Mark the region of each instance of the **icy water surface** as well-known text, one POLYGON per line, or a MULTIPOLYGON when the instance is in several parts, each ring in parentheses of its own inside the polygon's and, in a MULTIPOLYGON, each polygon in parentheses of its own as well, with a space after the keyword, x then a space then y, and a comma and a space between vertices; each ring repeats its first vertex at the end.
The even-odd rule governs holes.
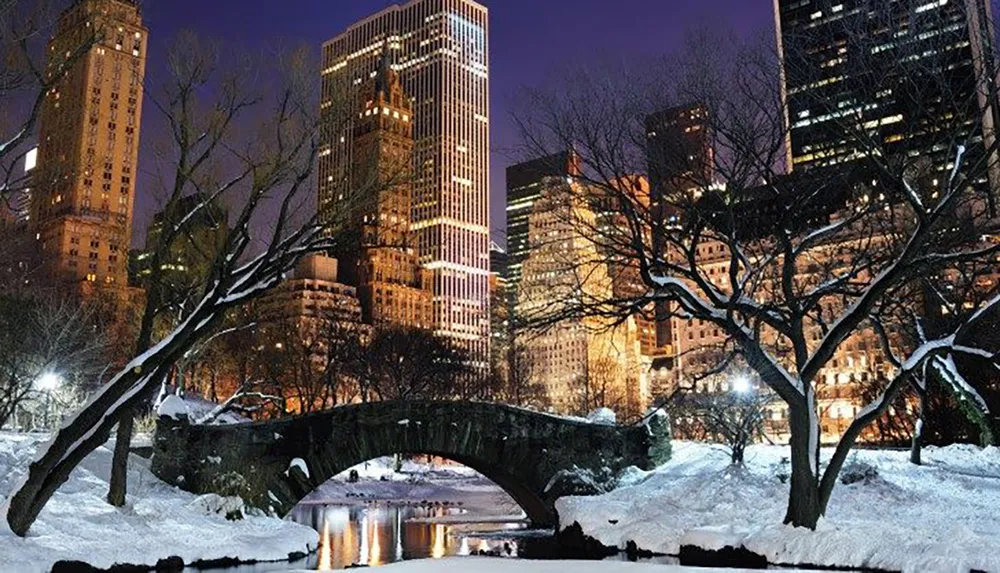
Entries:
POLYGON ((479 516, 486 522, 474 522, 478 518, 459 508, 416 506, 405 504, 372 503, 353 505, 299 505, 288 518, 315 528, 320 533, 322 541, 319 552, 300 562, 250 565, 224 569, 228 573, 258 573, 306 569, 324 571, 344 569, 353 565, 373 567, 406 560, 433 558, 483 553, 514 558, 520 555, 527 536, 537 535, 548 536, 551 532, 529 532, 524 521, 497 521, 495 516, 479 516))

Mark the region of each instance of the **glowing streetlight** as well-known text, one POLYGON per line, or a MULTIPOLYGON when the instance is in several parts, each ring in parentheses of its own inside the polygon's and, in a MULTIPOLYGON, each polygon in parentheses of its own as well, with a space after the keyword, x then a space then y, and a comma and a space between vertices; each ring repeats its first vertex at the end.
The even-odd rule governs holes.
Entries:
POLYGON ((58 374, 51 372, 45 372, 36 381, 36 386, 39 391, 44 392, 46 396, 45 415, 45 424, 46 428, 52 427, 50 422, 52 407, 52 393, 62 385, 62 379, 58 374))
POLYGON ((739 375, 732 379, 731 387, 733 391, 742 394, 750 393, 753 389, 752 383, 749 377, 745 375, 739 375))
POLYGON ((36 381, 36 385, 39 390, 46 392, 50 392, 56 390, 61 384, 62 380, 57 374, 49 372, 44 374, 36 381))

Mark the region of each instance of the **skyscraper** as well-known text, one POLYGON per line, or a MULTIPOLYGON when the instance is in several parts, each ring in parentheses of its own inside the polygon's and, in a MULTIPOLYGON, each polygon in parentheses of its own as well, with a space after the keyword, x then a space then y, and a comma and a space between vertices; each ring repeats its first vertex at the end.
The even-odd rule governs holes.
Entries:
MULTIPOLYGON (((657 222, 653 229, 654 248, 663 255, 667 248, 664 236, 669 226, 677 222, 678 213, 671 207, 671 196, 676 205, 676 195, 706 188, 711 184, 714 168, 714 156, 712 140, 709 131, 707 108, 699 103, 666 109, 650 115, 645 120, 647 140, 647 157, 650 186, 651 211, 657 222)), ((673 336, 666 303, 658 302, 654 312, 655 341, 657 348, 668 348, 672 343, 673 336)))
MULTIPOLYGON (((337 98, 347 98, 378 73, 384 52, 392 70, 399 74, 404 90, 412 100, 413 158, 413 198, 411 214, 419 262, 432 273, 435 332, 462 343, 482 367, 486 366, 489 341, 489 112, 488 9, 470 0, 414 0, 404 5, 392 6, 352 26, 323 46, 323 81, 322 108, 328 117, 337 113, 337 98)), ((351 198, 354 119, 348 118, 340 128, 328 130, 319 159, 319 209, 331 222, 351 198)))
POLYGON ((516 298, 521 279, 523 263, 529 254, 531 247, 529 239, 529 219, 535 204, 542 197, 545 181, 552 177, 563 178, 579 175, 579 158, 571 150, 549 156, 535 159, 507 167, 506 174, 507 254, 506 277, 507 287, 512 297, 516 298))
POLYGON ((219 200, 203 193, 197 193, 180 198, 171 208, 155 213, 147 231, 145 242, 145 252, 136 252, 130 263, 130 286, 149 289, 153 273, 152 262, 155 250, 159 248, 164 229, 179 228, 180 233, 173 237, 162 256, 160 263, 160 295, 166 302, 178 306, 192 298, 200 295, 205 284, 211 277, 218 255, 224 248, 229 232, 228 211, 219 200))
MULTIPOLYGON (((992 14, 988 0, 912 0, 888 2, 884 0, 774 0, 779 47, 782 55, 783 98, 791 129, 787 161, 790 170, 804 170, 843 164, 865 156, 861 143, 868 140, 884 154, 930 158, 936 169, 948 170, 957 141, 969 139, 969 157, 982 157, 995 138, 997 100, 992 14)), ((992 171, 989 176, 994 188, 998 182, 992 171)))
MULTIPOLYGON (((597 407, 610 407, 623 419, 635 420, 648 402, 640 368, 641 345, 635 316, 620 320, 602 316, 569 316, 540 332, 514 333, 516 344, 524 349, 535 379, 544 384, 551 407, 559 414, 585 415, 597 407)), ((615 280, 611 273, 615 261, 600 253, 601 246, 583 231, 598 226, 598 214, 592 209, 597 191, 584 183, 554 175, 542 180, 542 196, 536 201, 529 218, 529 252, 523 263, 523 272, 517 295, 516 315, 528 321, 559 315, 578 301, 588 304, 614 298, 615 280)))
POLYGON ((52 286, 85 283, 125 287, 137 167, 138 143, 148 35, 135 0, 79 0, 61 14, 50 48, 49 68, 62 62, 55 54, 70 53, 79 48, 83 38, 94 37, 94 43, 72 66, 58 85, 48 92, 41 110, 38 163, 32 196, 31 223, 39 242, 43 281, 52 286))
POLYGON ((377 76, 361 85, 361 101, 353 133, 352 168, 353 188, 360 196, 345 206, 347 211, 342 222, 346 240, 337 254, 346 280, 357 287, 365 321, 371 324, 390 324, 429 329, 433 323, 433 298, 428 270, 419 265, 414 243, 411 219, 413 182, 412 177, 413 139, 412 103, 403 90, 399 75, 390 69, 387 54, 384 54, 377 76))

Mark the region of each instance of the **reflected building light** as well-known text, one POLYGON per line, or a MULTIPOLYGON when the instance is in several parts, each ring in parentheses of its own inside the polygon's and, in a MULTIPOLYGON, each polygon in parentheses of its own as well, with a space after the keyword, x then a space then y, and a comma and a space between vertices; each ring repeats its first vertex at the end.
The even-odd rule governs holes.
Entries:
POLYGON ((351 517, 349 508, 345 507, 331 507, 326 508, 324 515, 325 520, 333 532, 338 533, 342 532, 350 528, 351 522, 351 517))
POLYGON ((384 530, 380 525, 377 519, 373 519, 369 521, 371 543, 370 548, 370 555, 367 562, 369 566, 378 566, 383 564, 381 557, 381 540, 380 538, 384 530))
POLYGON ((431 558, 439 559, 445 556, 446 552, 446 546, 445 542, 446 532, 444 524, 436 524, 433 531, 432 548, 431 558))
POLYGON ((458 556, 466 556, 470 555, 469 541, 467 537, 462 537, 460 547, 458 551, 458 556))
POLYGON ((359 561, 361 565, 368 565, 368 558, 370 549, 369 542, 369 529, 368 531, 369 519, 368 519, 367 512, 362 519, 360 527, 361 541, 359 561))
POLYGON ((342 545, 341 558, 340 562, 354 564, 359 558, 358 548, 356 544, 353 524, 349 524, 345 530, 343 536, 341 537, 342 545))
POLYGON ((398 511, 396 512, 395 529, 395 561, 402 561, 404 556, 402 526, 402 513, 398 511))
POLYGON ((319 565, 318 570, 323 571, 327 571, 332 570, 331 542, 330 535, 329 522, 324 520, 319 557, 319 565))

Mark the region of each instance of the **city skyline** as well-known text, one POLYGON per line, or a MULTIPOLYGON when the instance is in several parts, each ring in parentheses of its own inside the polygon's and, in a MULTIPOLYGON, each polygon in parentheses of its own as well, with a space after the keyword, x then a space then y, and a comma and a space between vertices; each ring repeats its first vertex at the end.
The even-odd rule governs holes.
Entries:
MULTIPOLYGON (((609 53, 621 54, 621 60, 608 60, 612 65, 637 58, 663 56, 681 48, 688 28, 731 27, 736 33, 773 35, 773 7, 770 2, 748 3, 741 0, 723 0, 709 8, 697 2, 657 6, 645 0, 628 0, 614 5, 598 0, 577 2, 569 13, 555 4, 538 4, 529 0, 483 1, 490 14, 490 116, 491 120, 490 181, 491 238, 504 245, 505 168, 526 158, 516 152, 520 136, 510 118, 513 101, 522 87, 543 84, 555 70, 609 53), (622 30, 606 28, 606 22, 634 14, 622 30)), ((293 6, 267 3, 251 3, 241 8, 244 17, 234 19, 224 5, 182 0, 168 3, 148 2, 143 7, 143 19, 150 31, 147 77, 152 90, 165 70, 167 50, 180 31, 192 29, 198 34, 266 55, 303 45, 315 47, 317 60, 323 43, 345 31, 350 25, 392 5, 405 2, 386 0, 356 0, 335 8, 318 2, 295 2, 293 6)), ((161 207, 147 190, 153 178, 143 160, 153 138, 142 138, 133 233, 133 247, 141 247, 150 220, 161 207)), ((152 111, 147 117, 146 134, 153 132, 157 119, 152 111)))

